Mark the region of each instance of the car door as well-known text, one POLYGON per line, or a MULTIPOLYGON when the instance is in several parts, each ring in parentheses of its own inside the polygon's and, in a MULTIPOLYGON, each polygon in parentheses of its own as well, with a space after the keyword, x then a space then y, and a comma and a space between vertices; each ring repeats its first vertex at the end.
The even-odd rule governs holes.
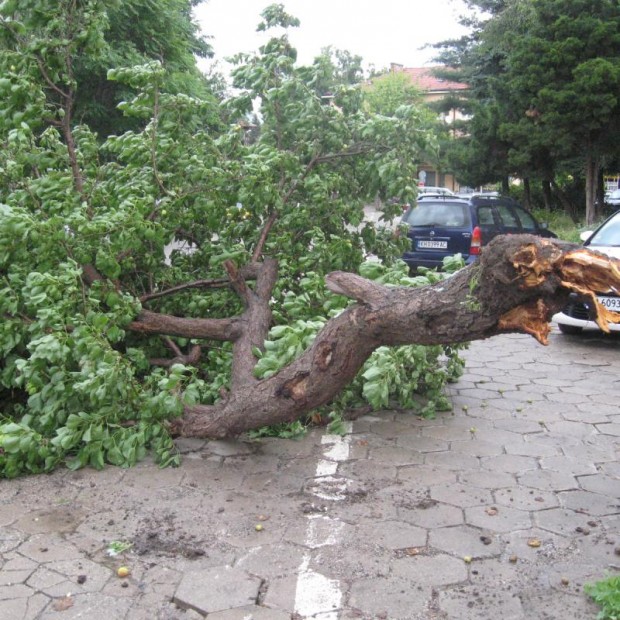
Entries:
POLYGON ((512 205, 502 202, 495 203, 496 210, 501 222, 501 230, 502 234, 518 234, 522 232, 521 224, 514 210, 512 205))
POLYGON ((498 215, 495 210, 494 206, 491 204, 476 205, 476 213, 477 225, 481 232, 481 237, 482 245, 484 246, 490 242, 496 235, 501 233, 501 226, 498 215))
POLYGON ((514 205, 513 209, 517 216, 520 222, 522 231, 523 233, 534 234, 540 234, 540 230, 537 223, 533 217, 524 209, 518 206, 514 205))

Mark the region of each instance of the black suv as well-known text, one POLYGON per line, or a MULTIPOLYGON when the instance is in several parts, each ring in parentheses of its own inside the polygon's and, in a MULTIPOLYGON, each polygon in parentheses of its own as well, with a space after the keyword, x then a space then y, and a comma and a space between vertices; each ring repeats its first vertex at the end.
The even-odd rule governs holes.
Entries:
POLYGON ((467 264, 472 263, 480 253, 481 248, 497 235, 529 233, 546 237, 557 237, 544 226, 537 222, 534 216, 510 198, 491 196, 478 196, 467 199, 449 196, 418 197, 417 204, 406 211, 400 223, 409 225, 408 235, 412 243, 411 250, 404 253, 402 257, 413 273, 418 267, 441 268, 444 257, 460 253, 467 264))

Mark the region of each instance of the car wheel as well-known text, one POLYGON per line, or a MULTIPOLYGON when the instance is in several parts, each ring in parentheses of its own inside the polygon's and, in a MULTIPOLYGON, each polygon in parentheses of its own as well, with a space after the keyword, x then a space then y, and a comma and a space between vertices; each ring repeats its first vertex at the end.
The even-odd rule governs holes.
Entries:
POLYGON ((570 335, 575 335, 580 334, 583 330, 583 328, 578 326, 562 324, 558 324, 559 329, 563 334, 570 335))

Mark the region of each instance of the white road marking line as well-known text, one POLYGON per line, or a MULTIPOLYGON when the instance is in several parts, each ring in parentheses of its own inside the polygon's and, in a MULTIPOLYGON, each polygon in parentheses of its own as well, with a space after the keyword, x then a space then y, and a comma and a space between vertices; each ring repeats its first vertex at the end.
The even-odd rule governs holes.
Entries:
MULTIPOLYGON (((323 620, 338 620, 338 610, 342 604, 343 594, 338 580, 330 579, 309 568, 311 555, 307 551, 298 570, 294 611, 303 618, 313 618, 323 620)), ((314 483, 311 492, 319 498, 335 501, 344 500, 349 480, 335 477, 338 465, 349 458, 352 424, 347 422, 346 435, 324 435, 321 439, 321 443, 328 446, 323 453, 323 457, 317 464, 314 483)), ((305 544, 312 549, 336 544, 344 524, 339 519, 332 519, 328 516, 315 514, 307 516, 308 522, 305 544)))

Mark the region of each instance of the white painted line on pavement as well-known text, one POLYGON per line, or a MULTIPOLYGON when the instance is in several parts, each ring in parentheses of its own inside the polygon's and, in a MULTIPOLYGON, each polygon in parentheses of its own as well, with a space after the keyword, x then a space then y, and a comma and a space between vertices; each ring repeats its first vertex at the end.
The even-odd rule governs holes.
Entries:
MULTIPOLYGON (((307 551, 298 570, 294 611, 303 618, 312 618, 323 620, 338 620, 338 610, 342 604, 343 594, 338 580, 330 579, 309 568, 311 555, 307 551)), ((324 450, 323 457, 317 464, 315 475, 315 482, 312 486, 312 493, 320 498, 335 501, 344 500, 349 481, 344 478, 336 478, 335 474, 339 463, 349 459, 352 423, 348 422, 345 436, 335 435, 323 435, 320 442, 328 447, 324 450)), ((336 544, 338 536, 344 525, 340 520, 324 515, 309 515, 305 544, 312 549, 336 544)))

